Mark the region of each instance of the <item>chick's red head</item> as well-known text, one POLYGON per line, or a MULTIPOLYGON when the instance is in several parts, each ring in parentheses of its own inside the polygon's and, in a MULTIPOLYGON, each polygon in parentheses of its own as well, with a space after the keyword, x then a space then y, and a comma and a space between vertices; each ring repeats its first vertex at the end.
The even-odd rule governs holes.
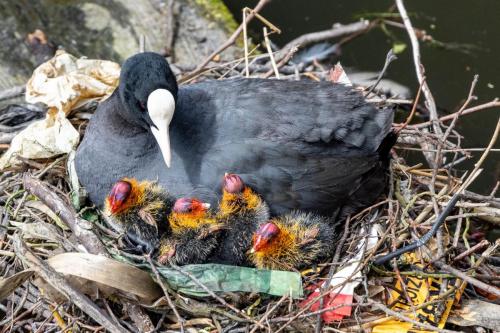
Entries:
POLYGON ((261 225, 258 230, 254 233, 253 238, 251 253, 259 252, 259 251, 263 250, 279 235, 280 231, 279 227, 273 222, 268 222, 268 223, 261 225))
POLYGON ((236 194, 236 193, 240 193, 243 191, 244 187, 244 183, 240 176, 233 174, 226 173, 224 176, 223 183, 223 188, 226 192, 236 194))
POLYGON ((177 200, 174 205, 173 210, 176 213, 186 214, 193 213, 203 213, 207 211, 210 207, 210 204, 206 203, 204 203, 195 198, 186 198, 184 197, 177 200))
POLYGON ((128 182, 124 180, 119 180, 121 181, 116 182, 111 190, 111 191, 107 198, 111 213, 114 214, 120 211, 130 195, 132 189, 132 185, 128 182))

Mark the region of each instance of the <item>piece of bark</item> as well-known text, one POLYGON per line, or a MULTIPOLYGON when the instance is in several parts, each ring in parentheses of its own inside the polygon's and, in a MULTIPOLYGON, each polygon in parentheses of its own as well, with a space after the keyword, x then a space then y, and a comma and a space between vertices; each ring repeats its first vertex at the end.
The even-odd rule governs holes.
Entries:
POLYGON ((9 99, 20 96, 24 94, 26 89, 24 84, 16 86, 9 88, 8 88, 0 92, 0 101, 4 100, 9 99))
POLYGON ((124 305, 128 314, 129 314, 134 323, 137 327, 140 332, 153 332, 155 328, 149 317, 143 310, 139 305, 129 303, 125 303, 124 305))
POLYGON ((500 327, 500 305, 499 305, 478 300, 467 300, 463 300, 461 308, 452 312, 448 320, 451 323, 460 326, 479 326, 494 330, 498 330, 500 327))

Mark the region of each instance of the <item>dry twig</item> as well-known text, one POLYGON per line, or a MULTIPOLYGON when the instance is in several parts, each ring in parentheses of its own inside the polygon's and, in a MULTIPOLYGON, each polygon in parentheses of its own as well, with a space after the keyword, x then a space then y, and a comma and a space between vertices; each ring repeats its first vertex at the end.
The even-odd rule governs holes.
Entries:
POLYGON ((424 72, 422 64, 421 59, 419 44, 415 31, 413 27, 410 19, 404 6, 403 0, 395 0, 397 7, 402 19, 409 36, 411 43, 412 47, 414 64, 418 80, 418 82, 422 82, 422 90, 426 99, 426 103, 429 110, 432 125, 435 133, 440 135, 442 132, 439 124, 439 120, 435 101, 431 92, 427 84, 424 80, 424 72))
POLYGON ((52 269, 49 265, 41 260, 33 254, 22 240, 20 236, 16 235, 14 239, 14 246, 16 254, 23 262, 26 265, 32 268, 48 283, 62 294, 69 300, 77 306, 83 311, 109 331, 118 333, 127 332, 125 328, 121 326, 110 318, 87 297, 68 283, 65 278, 52 269))

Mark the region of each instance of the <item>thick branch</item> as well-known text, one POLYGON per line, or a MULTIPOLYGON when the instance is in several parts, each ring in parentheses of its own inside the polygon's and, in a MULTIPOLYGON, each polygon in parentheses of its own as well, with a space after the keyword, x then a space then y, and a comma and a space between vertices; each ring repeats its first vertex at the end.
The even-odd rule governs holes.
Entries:
POLYGON ((276 58, 280 59, 286 55, 291 49, 298 46, 303 47, 308 45, 314 43, 339 37, 345 35, 351 34, 363 31, 369 27, 369 21, 364 20, 362 21, 353 23, 345 25, 336 26, 331 29, 310 33, 302 35, 286 44, 279 52, 276 58))
POLYGON ((106 249, 100 240, 89 227, 89 222, 86 221, 79 218, 74 210, 71 206, 56 195, 48 186, 38 179, 26 173, 23 178, 24 187, 27 191, 36 196, 66 223, 78 240, 85 248, 89 253, 96 254, 108 254, 106 249))
POLYGON ((25 85, 19 85, 21 86, 16 86, 5 90, 0 92, 0 101, 16 97, 20 96, 24 94, 26 89, 25 90, 25 85))

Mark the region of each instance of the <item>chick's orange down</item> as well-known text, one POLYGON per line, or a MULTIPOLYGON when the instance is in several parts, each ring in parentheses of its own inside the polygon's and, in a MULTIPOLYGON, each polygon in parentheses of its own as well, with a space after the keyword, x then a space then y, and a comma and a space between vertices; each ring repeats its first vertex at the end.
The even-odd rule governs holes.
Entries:
POLYGON ((175 203, 172 212, 168 217, 171 233, 165 234, 160 241, 159 262, 164 264, 170 261, 178 265, 197 264, 207 262, 219 243, 219 237, 220 231, 223 227, 212 215, 208 210, 210 205, 202 202, 194 198, 180 198, 175 203))
POLYGON ((138 181, 132 178, 123 178, 114 184, 110 192, 105 200, 104 209, 104 215, 108 223, 117 231, 126 235, 141 248, 143 252, 151 252, 158 246, 159 240, 159 235, 168 232, 170 226, 166 222, 168 216, 173 207, 175 200, 170 194, 154 183, 149 181, 138 181))
POLYGON ((259 227, 252 237, 252 245, 248 254, 249 259, 257 268, 264 269, 289 270, 305 268, 318 263, 326 259, 332 255, 334 250, 335 236, 335 231, 328 219, 309 213, 294 212, 273 219, 259 227))

